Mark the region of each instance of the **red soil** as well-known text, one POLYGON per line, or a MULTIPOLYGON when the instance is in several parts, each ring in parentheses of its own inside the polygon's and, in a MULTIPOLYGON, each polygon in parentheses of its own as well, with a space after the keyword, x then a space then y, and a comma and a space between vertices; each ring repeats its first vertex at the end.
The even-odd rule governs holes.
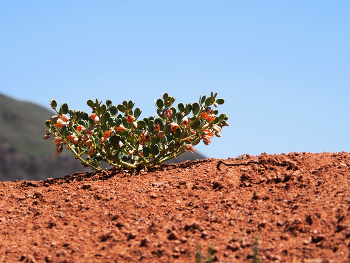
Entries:
POLYGON ((254 238, 258 234, 260 262, 349 262, 350 230, 350 168, 350 153, 337 153, 294 153, 277 155, 243 156, 246 158, 222 160, 227 163, 245 163, 249 161, 259 161, 245 166, 221 166, 217 169, 218 159, 212 159, 160 166, 137 174, 112 169, 94 173, 81 173, 43 181, 0 182, 0 262, 192 262, 196 262, 195 256, 197 245, 202 244, 204 257, 210 244, 214 245, 214 262, 252 262, 254 238))

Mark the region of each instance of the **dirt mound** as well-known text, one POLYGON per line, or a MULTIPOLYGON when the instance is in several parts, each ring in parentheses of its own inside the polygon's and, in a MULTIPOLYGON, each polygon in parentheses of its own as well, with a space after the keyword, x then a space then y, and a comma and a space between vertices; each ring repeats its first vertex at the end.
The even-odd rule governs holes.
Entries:
POLYGON ((159 166, 152 169, 134 174, 125 171, 107 170, 95 173, 79 173, 62 178, 50 179, 43 181, 0 182, 0 262, 196 262, 195 255, 198 245, 202 246, 205 257, 208 246, 213 245, 213 262, 253 262, 254 237, 258 237, 260 262, 348 262, 350 241, 350 168, 350 153, 297 153, 254 156, 244 155, 236 159, 221 160, 228 164, 252 162, 247 165, 235 166, 218 165, 219 159, 212 159, 159 166))

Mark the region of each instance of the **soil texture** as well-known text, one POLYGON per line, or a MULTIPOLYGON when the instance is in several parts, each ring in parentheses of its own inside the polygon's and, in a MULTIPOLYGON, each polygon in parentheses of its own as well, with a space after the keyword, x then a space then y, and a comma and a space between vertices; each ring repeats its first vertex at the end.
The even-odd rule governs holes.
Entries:
POLYGON ((158 166, 148 170, 135 173, 111 169, 93 173, 78 173, 60 178, 50 178, 43 181, 0 182, 0 262, 170 262, 196 262, 196 252, 200 244, 205 258, 211 245, 213 262, 253 262, 254 248, 261 262, 297 262, 314 263, 349 262, 350 232, 350 154, 346 152, 336 153, 292 153, 287 154, 251 156, 247 155, 222 160, 210 159, 158 166), (226 166, 230 164, 248 164, 237 166, 226 166))

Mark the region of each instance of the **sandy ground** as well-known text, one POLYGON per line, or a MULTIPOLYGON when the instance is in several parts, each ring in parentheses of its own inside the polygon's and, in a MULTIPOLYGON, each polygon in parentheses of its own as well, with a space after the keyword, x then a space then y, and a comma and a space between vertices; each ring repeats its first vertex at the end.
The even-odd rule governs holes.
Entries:
POLYGON ((305 262, 310 263, 349 262, 350 230, 350 193, 349 189, 350 175, 350 153, 294 153, 277 155, 243 156, 221 160, 228 164, 253 162, 242 166, 217 165, 220 160, 211 159, 161 166, 134 174, 126 171, 106 170, 95 173, 80 173, 43 181, 0 182, 0 262, 196 262, 195 255, 198 245, 203 246, 203 255, 206 255, 208 246, 213 246, 213 262, 253 262, 254 237, 258 237, 258 243, 260 262, 305 262))

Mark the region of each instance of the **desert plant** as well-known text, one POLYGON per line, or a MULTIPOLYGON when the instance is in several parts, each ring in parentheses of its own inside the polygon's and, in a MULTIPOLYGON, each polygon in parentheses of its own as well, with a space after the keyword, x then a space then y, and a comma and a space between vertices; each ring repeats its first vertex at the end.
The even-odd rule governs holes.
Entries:
POLYGON ((221 130, 224 126, 228 126, 226 114, 219 114, 218 110, 212 108, 224 103, 224 99, 216 99, 217 94, 212 92, 210 97, 200 96, 199 102, 187 104, 179 103, 176 109, 172 106, 176 99, 165 93, 160 99, 154 100, 157 108, 157 115, 148 118, 140 119, 141 111, 138 107, 134 109, 134 102, 130 100, 116 106, 108 99, 104 105, 96 99, 95 101, 88 100, 87 103, 93 111, 89 116, 86 112, 69 109, 68 104, 64 102, 57 111, 57 101, 51 98, 50 105, 58 113, 46 122, 47 129, 44 137, 45 141, 53 134, 56 147, 56 154, 60 154, 64 146, 74 154, 76 159, 80 160, 84 166, 89 166, 96 170, 100 170, 99 164, 103 161, 107 162, 111 165, 121 169, 140 169, 160 164, 187 151, 196 151, 193 147, 202 140, 208 146, 214 136, 221 137, 221 130))
POLYGON ((259 255, 259 237, 257 233, 254 237, 253 250, 253 261, 251 262, 255 263, 259 263, 260 262, 259 255))
MULTIPOLYGON (((211 263, 213 260, 212 256, 214 253, 214 246, 212 243, 208 248, 207 257, 205 263, 211 263)), ((195 256, 196 258, 196 263, 202 263, 202 257, 203 259, 202 251, 202 247, 199 243, 197 246, 197 251, 195 256)))

